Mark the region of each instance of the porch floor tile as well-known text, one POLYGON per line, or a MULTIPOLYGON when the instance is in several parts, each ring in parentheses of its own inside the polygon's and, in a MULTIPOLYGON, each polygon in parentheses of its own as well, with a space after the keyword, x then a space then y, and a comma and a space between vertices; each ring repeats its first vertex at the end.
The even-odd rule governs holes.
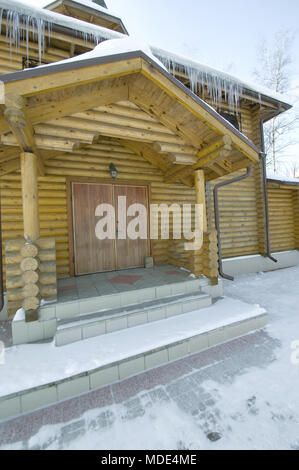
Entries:
POLYGON ((182 282, 190 280, 189 273, 171 265, 165 265, 161 266, 155 266, 152 268, 137 268, 111 272, 90 274, 71 278, 62 279, 58 280, 58 302, 65 302, 103 295, 108 295, 150 287, 155 287, 176 282, 182 282))

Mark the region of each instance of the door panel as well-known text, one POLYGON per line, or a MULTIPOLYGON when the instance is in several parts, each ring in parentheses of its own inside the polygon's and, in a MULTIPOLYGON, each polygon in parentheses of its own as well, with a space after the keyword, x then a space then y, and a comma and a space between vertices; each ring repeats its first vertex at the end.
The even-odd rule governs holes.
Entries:
MULTIPOLYGON (((144 258, 149 255, 149 239, 142 239, 132 240, 127 237, 125 240, 116 238, 116 255, 117 269, 121 269, 144 266, 144 258)), ((115 185, 114 190, 114 198, 115 202, 116 216, 118 215, 118 196, 126 196, 127 209, 132 204, 138 203, 144 205, 148 210, 147 187, 140 187, 120 185, 115 185)), ((127 217, 127 225, 134 217, 127 217)), ((119 230, 119 220, 116 220, 116 226, 119 230)))
MULTIPOLYGON (((126 209, 132 204, 136 203, 143 204, 148 210, 148 200, 147 187, 139 186, 89 183, 78 183, 72 182, 72 189, 73 231, 74 237, 74 266, 76 275, 108 271, 144 266, 144 258, 150 254, 150 247, 149 238, 133 240, 128 238, 122 240, 117 238, 119 225, 118 214, 118 196, 126 196, 126 209), (96 236, 95 230, 99 217, 95 216, 96 207, 102 203, 107 203, 112 205, 115 209, 116 223, 116 240, 99 240, 96 236)), ((127 224, 135 217, 127 217, 127 224)), ((125 211, 121 211, 121 216, 124 216, 125 211)), ((147 226, 147 234, 149 230, 147 226)))
POLYGON ((96 208, 99 204, 104 203, 114 204, 113 197, 113 189, 111 185, 82 183, 72 183, 73 213, 74 243, 75 272, 77 275, 98 272, 116 270, 115 240, 99 240, 96 236, 95 230, 96 224, 99 219, 95 215, 96 208))

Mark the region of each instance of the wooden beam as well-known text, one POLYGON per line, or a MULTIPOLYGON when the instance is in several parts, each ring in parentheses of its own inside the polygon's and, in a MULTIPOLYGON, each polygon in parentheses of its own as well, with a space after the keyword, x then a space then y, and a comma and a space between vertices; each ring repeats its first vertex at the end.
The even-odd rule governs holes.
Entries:
POLYGON ((23 99, 20 95, 10 94, 5 97, 6 109, 4 113, 5 118, 10 128, 14 135, 18 145, 20 146, 22 152, 31 152, 36 155, 37 161, 38 171, 39 175, 44 175, 44 171, 45 173, 43 162, 40 156, 35 142, 34 131, 32 126, 25 113, 25 103, 23 99))
MULTIPOLYGON (((70 139, 64 139, 59 137, 43 136, 37 135, 35 138, 36 148, 38 149, 53 150, 57 150, 67 152, 71 152, 80 148, 80 142, 70 139)), ((13 134, 10 134, 1 136, 1 142, 9 147, 9 145, 16 146, 16 139, 13 134)))
POLYGON ((153 143, 158 140, 176 144, 183 145, 183 142, 181 138, 173 134, 157 132, 144 129, 140 129, 127 126, 102 123, 97 121, 81 119, 71 116, 60 119, 52 120, 47 122, 48 125, 52 125, 66 127, 70 127, 74 129, 85 130, 97 133, 100 135, 131 140, 136 140, 149 143, 153 143))
POLYGON ((179 153, 186 154, 191 154, 196 156, 198 152, 198 149, 194 147, 186 145, 181 145, 173 144, 162 142, 155 142, 153 147, 157 152, 162 153, 166 153, 166 154, 170 153, 181 154, 179 153))
POLYGON ((160 155, 155 151, 151 145, 144 143, 137 142, 126 140, 121 140, 121 143, 126 147, 143 158, 150 163, 158 168, 164 172, 168 169, 171 164, 168 159, 160 155))
POLYGON ((168 157, 171 162, 176 165, 192 165, 196 163, 198 161, 197 160, 196 156, 187 154, 174 154, 170 153, 169 155, 168 153, 168 157))
MULTIPOLYGON (((146 130, 156 132, 160 132, 165 134, 176 135, 164 125, 160 123, 156 120, 150 122, 142 119, 142 117, 135 118, 128 116, 121 116, 109 113, 110 112, 100 112, 92 109, 84 112, 74 113, 72 117, 85 120, 90 120, 94 122, 98 122, 101 124, 110 124, 146 130)), ((146 114, 144 111, 143 113, 145 116, 146 114)))
POLYGON ((223 136, 217 139, 208 146, 200 150, 197 154, 198 161, 209 155, 216 150, 222 148, 226 145, 230 147, 232 144, 232 140, 230 136, 228 135, 223 135, 223 136))
POLYGON ((3 95, 3 90, 5 90, 5 94, 12 93, 19 93, 22 89, 22 97, 28 97, 51 91, 65 89, 69 87, 74 87, 74 84, 81 85, 96 82, 110 78, 115 78, 135 74, 141 70, 141 58, 126 59, 115 62, 93 65, 67 70, 62 67, 60 71, 54 71, 54 66, 50 67, 45 73, 31 78, 28 73, 28 79, 22 79, 10 81, 2 84, 2 90, 0 90, 0 103, 5 104, 5 98, 3 95))
POLYGON ((189 176, 194 170, 208 166, 217 160, 219 160, 229 156, 230 151, 231 152, 232 148, 230 144, 231 140, 230 136, 226 135, 218 139, 213 142, 208 146, 200 150, 197 155, 197 162, 192 165, 187 167, 173 168, 165 174, 165 181, 170 182, 174 181, 183 177, 189 176))
POLYGON ((43 136, 58 137, 63 138, 67 140, 69 139, 77 141, 84 142, 90 144, 95 144, 100 134, 94 132, 82 131, 76 129, 70 128, 66 128, 59 126, 53 126, 45 124, 37 124, 34 128, 36 136, 43 136))
POLYGON ((21 164, 22 186, 23 213, 24 233, 25 240, 29 242, 34 242, 40 237, 39 212, 38 195, 37 172, 37 158, 35 154, 27 152, 21 153, 21 164))

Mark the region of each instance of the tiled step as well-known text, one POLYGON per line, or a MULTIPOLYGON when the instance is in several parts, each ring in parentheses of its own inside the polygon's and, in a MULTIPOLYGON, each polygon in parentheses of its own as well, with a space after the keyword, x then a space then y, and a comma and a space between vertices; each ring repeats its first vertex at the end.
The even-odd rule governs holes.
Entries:
POLYGON ((56 346, 61 346, 89 338, 107 334, 124 329, 129 328, 179 315, 210 306, 212 302, 211 296, 206 294, 199 294, 195 292, 193 293, 176 295, 141 303, 130 305, 132 306, 106 310, 95 313, 80 315, 74 318, 67 320, 59 320, 55 338, 55 342, 56 346))
MULTIPOLYGON (((162 299, 166 297, 194 292, 200 293, 207 288, 209 294, 210 285, 208 279, 204 278, 190 279, 182 282, 178 282, 152 287, 137 289, 132 289, 108 295, 102 295, 65 302, 61 302, 51 305, 45 305, 40 308, 39 315, 40 319, 44 321, 50 320, 54 318, 60 319, 66 319, 73 318, 79 315, 111 309, 118 308, 158 299, 162 299)), ((218 295, 216 291, 215 295, 218 295)))

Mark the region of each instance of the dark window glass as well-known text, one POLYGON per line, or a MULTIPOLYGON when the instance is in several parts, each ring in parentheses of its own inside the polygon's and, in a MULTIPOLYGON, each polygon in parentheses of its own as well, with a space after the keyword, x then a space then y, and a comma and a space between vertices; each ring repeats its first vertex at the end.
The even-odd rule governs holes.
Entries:
POLYGON ((224 112, 222 111, 218 111, 221 116, 223 117, 233 125, 236 129, 241 130, 240 127, 240 117, 233 113, 224 112))

